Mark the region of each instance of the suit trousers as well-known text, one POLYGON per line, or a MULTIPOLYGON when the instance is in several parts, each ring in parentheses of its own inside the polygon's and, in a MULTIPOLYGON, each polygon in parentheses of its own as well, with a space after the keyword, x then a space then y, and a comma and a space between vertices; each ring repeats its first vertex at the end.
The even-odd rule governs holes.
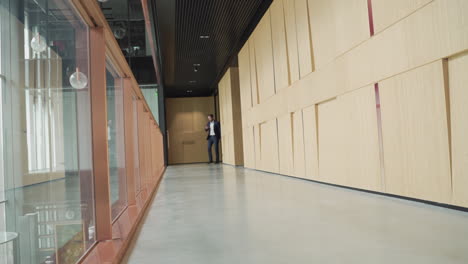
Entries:
POLYGON ((209 161, 211 162, 213 161, 212 154, 212 147, 214 144, 216 158, 216 162, 219 162, 219 140, 217 136, 209 136, 208 141, 208 153, 209 161))

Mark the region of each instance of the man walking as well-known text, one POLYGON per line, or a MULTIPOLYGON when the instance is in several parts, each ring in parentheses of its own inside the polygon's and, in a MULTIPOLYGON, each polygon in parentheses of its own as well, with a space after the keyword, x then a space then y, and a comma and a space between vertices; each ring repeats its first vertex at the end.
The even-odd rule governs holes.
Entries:
POLYGON ((221 136, 220 123, 214 119, 214 115, 210 114, 209 116, 208 114, 208 122, 204 130, 208 132, 207 136, 208 144, 208 150, 209 162, 211 163, 213 162, 212 155, 212 146, 214 143, 216 158, 216 163, 219 163, 219 141, 221 138, 221 136))

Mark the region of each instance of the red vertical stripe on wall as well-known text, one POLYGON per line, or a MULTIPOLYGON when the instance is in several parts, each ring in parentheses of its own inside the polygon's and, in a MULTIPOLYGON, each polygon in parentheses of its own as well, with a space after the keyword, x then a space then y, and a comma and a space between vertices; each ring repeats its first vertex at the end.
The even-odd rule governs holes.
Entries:
POLYGON ((385 178, 384 157, 383 145, 382 124, 381 111, 380 96, 379 87, 378 83, 375 83, 374 86, 375 92, 376 108, 377 122, 378 130, 379 152, 380 157, 381 187, 381 191, 385 191, 386 187, 385 186, 385 178))
POLYGON ((369 27, 370 31, 370 36, 373 36, 374 34, 374 30, 373 15, 372 4, 372 0, 367 0, 368 12, 369 27))
POLYGON ((377 109, 380 109, 380 98, 379 87, 378 83, 375 83, 374 86, 376 101, 376 105, 377 109))

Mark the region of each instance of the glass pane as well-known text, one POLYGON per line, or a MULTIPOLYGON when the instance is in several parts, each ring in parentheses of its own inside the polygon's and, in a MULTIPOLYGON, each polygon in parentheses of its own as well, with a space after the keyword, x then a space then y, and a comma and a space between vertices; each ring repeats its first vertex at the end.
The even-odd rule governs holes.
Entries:
POLYGON ((141 189, 140 168, 140 164, 138 136, 139 131, 138 128, 138 101, 135 95, 132 98, 133 123, 133 144, 135 149, 134 150, 134 163, 135 169, 134 167, 135 187, 135 193, 138 195, 141 189))
POLYGON ((127 205, 126 178, 125 167, 124 125, 123 100, 123 85, 122 80, 115 72, 108 63, 106 73, 107 97, 108 138, 109 171, 110 175, 110 192, 112 208, 112 217, 114 220, 127 205))
POLYGON ((148 105, 149 106, 152 113, 157 122, 159 123, 159 117, 158 98, 158 90, 157 85, 142 85, 142 92, 148 105))
POLYGON ((0 74, 1 78, 0 91, 1 102, 0 133, 0 204, 3 197, 6 201, 0 208, 0 231, 18 235, 21 240, 15 239, 1 250, 17 253, 1 261, 8 263, 74 263, 94 244, 94 209, 90 103, 88 80, 88 28, 66 0, 45 1, 27 0, 22 1, 0 0, 0 74))

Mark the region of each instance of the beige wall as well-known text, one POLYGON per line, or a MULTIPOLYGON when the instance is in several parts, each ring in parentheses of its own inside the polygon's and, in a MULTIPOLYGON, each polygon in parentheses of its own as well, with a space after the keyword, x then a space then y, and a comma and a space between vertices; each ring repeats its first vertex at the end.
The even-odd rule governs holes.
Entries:
POLYGON ((243 165, 243 155, 242 122, 240 102, 239 77, 238 67, 230 67, 227 71, 218 84, 219 98, 219 104, 220 108, 219 111, 222 135, 221 142, 223 147, 222 151, 223 163, 234 165, 243 165))
POLYGON ((213 97, 189 97, 187 98, 170 98, 166 99, 166 118, 168 134, 168 151, 170 164, 192 163, 201 162, 208 162, 206 135, 204 128, 207 122, 207 116, 214 112, 214 101, 213 97))
POLYGON ((372 0, 373 23, 375 35, 371 36, 367 0, 275 0, 238 55, 240 83, 245 167, 278 173, 330 183, 468 207, 468 98, 468 0, 372 0))

